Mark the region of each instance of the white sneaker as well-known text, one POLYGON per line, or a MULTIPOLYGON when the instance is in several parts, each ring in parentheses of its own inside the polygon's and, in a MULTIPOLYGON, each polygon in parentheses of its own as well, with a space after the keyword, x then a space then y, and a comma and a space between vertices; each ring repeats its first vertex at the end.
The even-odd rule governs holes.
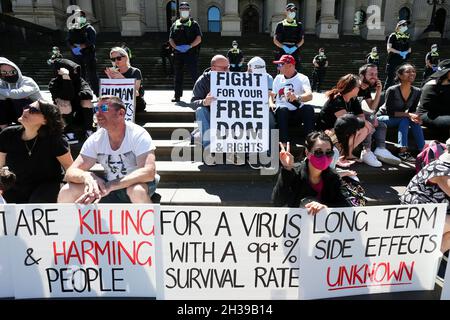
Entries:
POLYGON ((363 150, 361 154, 361 160, 368 165, 374 167, 382 167, 382 163, 379 161, 377 159, 373 152, 369 150, 363 150))
POLYGON ((374 153, 378 160, 379 160, 388 164, 396 166, 400 164, 401 163, 401 159, 398 158, 393 155, 390 151, 385 148, 381 148, 377 147, 374 152, 374 153))

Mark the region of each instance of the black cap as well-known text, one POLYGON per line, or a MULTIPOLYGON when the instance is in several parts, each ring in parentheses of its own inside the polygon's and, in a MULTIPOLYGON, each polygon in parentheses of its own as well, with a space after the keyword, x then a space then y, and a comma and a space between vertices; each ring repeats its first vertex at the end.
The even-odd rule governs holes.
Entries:
POLYGON ((297 8, 294 3, 288 3, 286 6, 286 10, 297 10, 297 8))
POLYGON ((179 5, 179 9, 190 9, 190 6, 188 2, 181 2, 179 5))

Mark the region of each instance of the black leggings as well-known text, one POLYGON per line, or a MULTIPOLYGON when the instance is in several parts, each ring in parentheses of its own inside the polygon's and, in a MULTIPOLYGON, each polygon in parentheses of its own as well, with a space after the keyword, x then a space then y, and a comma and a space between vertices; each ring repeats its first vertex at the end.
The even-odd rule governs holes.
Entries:
POLYGON ((443 134, 443 136, 439 138, 442 139, 446 140, 450 135, 450 115, 445 115, 439 116, 433 119, 429 118, 429 117, 427 113, 421 115, 421 118, 423 122, 423 125, 431 129, 434 129, 439 132, 439 135, 443 134))
POLYGON ((9 203, 16 203, 20 204, 33 203, 56 203, 58 194, 61 187, 61 182, 46 182, 34 185, 20 186, 17 185, 13 188, 3 193, 5 200, 9 203))

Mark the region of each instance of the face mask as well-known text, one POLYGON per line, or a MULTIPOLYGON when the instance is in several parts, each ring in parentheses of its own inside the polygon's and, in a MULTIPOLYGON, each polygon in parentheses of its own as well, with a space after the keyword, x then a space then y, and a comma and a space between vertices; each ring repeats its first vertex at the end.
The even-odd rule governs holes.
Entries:
POLYGON ((432 48, 431 51, 433 52, 437 52, 437 48, 432 48))
POLYGON ((82 25, 86 24, 87 20, 86 21, 86 17, 80 17, 79 20, 79 24, 82 25))
POLYGON ((324 56, 326 54, 323 52, 319 52, 320 57, 321 56, 324 56))
POLYGON ((237 45, 233 45, 233 48, 236 49, 239 47, 237 45))
POLYGON ((180 15, 182 19, 186 19, 189 18, 190 12, 188 11, 180 11, 180 15))
POLYGON ((5 81, 9 83, 16 83, 18 81, 19 77, 19 75, 14 75, 12 76, 8 76, 1 78, 5 81))
POLYGON ((330 158, 326 156, 325 155, 319 158, 312 154, 308 156, 308 158, 312 166, 318 170, 323 171, 327 169, 331 164, 333 160, 333 158, 330 158))
POLYGON ((288 19, 292 20, 296 17, 296 13, 294 12, 289 12, 287 16, 288 18, 288 19))
POLYGON ((400 27, 399 31, 402 33, 405 33, 408 29, 408 27, 407 26, 404 26, 400 27))

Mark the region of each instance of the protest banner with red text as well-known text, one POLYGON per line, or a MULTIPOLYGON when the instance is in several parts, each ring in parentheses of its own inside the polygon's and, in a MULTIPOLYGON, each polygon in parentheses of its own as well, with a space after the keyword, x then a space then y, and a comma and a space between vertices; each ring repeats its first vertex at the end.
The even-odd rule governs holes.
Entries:
POLYGON ((300 299, 313 299, 390 292, 429 290, 434 290, 438 259, 441 255, 440 248, 447 204, 428 204, 423 205, 371 207, 357 208, 330 209, 321 212, 314 217, 303 219, 300 270, 300 299))
POLYGON ((16 205, 15 215, 7 216, 11 249, 10 250, 16 298, 81 297, 156 297, 155 270, 155 235, 154 220, 159 210, 159 205, 144 204, 140 205, 124 204, 79 206, 70 204, 64 205, 16 205))

